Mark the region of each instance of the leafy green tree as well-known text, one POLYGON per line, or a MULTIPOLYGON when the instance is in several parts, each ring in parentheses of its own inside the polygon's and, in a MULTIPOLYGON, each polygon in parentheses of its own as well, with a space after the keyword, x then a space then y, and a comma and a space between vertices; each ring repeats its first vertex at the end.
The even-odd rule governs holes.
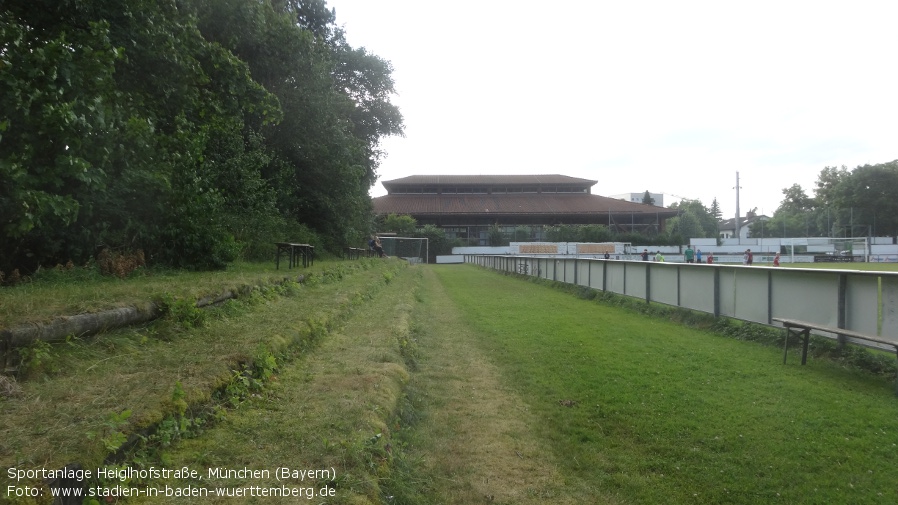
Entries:
POLYGON ((750 227, 751 237, 780 237, 815 236, 820 232, 816 228, 816 203, 814 199, 809 197, 803 188, 799 184, 794 184, 790 187, 782 190, 784 197, 774 215, 765 222, 755 222, 750 227))
POLYGON ((415 230, 414 234, 410 236, 428 239, 428 244, 429 256, 428 260, 431 264, 436 262, 436 256, 441 255, 448 255, 452 253, 452 248, 457 247, 462 245, 460 239, 448 239, 444 231, 440 228, 434 225, 428 224, 415 230))
MULTIPOLYGON (((814 198, 809 197, 803 188, 797 184, 783 190, 784 198, 771 220, 764 224, 764 236, 855 236, 869 233, 880 234, 898 234, 898 160, 889 163, 859 166, 850 171, 845 167, 825 167, 818 176, 814 198)), ((752 227, 753 235, 759 231, 752 227)))
POLYGON ((509 244, 509 240, 502 231, 498 224, 493 224, 489 229, 488 233, 489 245, 492 246, 503 246, 509 244))
POLYGON ((689 242, 687 239, 706 236, 701 223, 692 211, 684 211, 679 216, 672 218, 667 221, 667 232, 670 237, 681 237, 677 242, 681 243, 689 242))
POLYGON ((413 237, 417 227, 417 223, 415 219, 408 215, 390 214, 384 218, 382 230, 396 233, 398 236, 413 237))
POLYGON ((546 231, 546 235, 549 242, 574 242, 579 240, 579 230, 576 226, 570 225, 562 225, 550 226, 546 231))
POLYGON ((527 226, 517 226, 514 231, 512 241, 517 242, 526 242, 531 240, 532 234, 532 228, 527 226))
POLYGON ((583 242, 593 242, 595 243, 608 242, 612 241, 613 235, 606 225, 582 225, 579 230, 579 240, 583 242))
POLYGON ((394 89, 389 62, 348 45, 333 12, 322 0, 179 0, 175 2, 94 0, 34 0, 0 5, 0 237, 0 269, 90 257, 97 245, 123 249, 145 249, 149 259, 194 268, 221 267, 239 251, 245 255, 260 255, 266 242, 311 237, 332 248, 359 239, 369 229, 371 204, 367 192, 375 180, 380 155, 378 144, 385 135, 402 134, 402 117, 389 101, 394 89))
POLYGON ((847 229, 851 236, 861 236, 871 232, 877 234, 894 235, 898 234, 898 160, 888 163, 858 166, 849 174, 844 176, 824 194, 829 198, 827 207, 837 209, 837 226, 847 229))
POLYGON ((682 236, 684 241, 690 238, 716 237, 718 234, 718 226, 719 220, 714 215, 711 210, 705 207, 700 200, 691 200, 685 199, 670 206, 670 208, 679 209, 679 215, 667 221, 667 229, 669 233, 682 236))
POLYGON ((75 222, 83 206, 78 197, 81 193, 106 184, 110 151, 115 149, 115 130, 121 124, 123 113, 116 102, 115 69, 123 54, 110 41, 109 24, 100 20, 86 21, 78 28, 61 23, 62 9, 49 3, 36 1, 7 3, 0 15, 0 146, 0 227, 6 240, 34 239, 45 229, 69 226, 75 222))

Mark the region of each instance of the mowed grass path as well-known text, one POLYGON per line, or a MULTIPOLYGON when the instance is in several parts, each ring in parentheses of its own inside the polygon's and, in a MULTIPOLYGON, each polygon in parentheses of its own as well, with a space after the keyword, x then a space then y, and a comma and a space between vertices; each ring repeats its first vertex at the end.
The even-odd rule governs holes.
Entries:
POLYGON ((786 366, 782 365, 782 350, 734 340, 580 299, 532 282, 468 266, 436 266, 433 271, 477 337, 467 339, 497 365, 507 386, 523 399, 538 420, 531 428, 551 449, 570 496, 584 503, 898 503, 898 401, 889 382, 818 359, 800 367, 794 354, 786 366))

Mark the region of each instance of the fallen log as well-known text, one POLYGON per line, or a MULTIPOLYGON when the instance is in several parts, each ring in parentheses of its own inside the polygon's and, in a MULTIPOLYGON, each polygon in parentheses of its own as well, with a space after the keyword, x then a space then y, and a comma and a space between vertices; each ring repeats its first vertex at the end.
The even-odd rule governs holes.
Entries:
MULTIPOLYGON (((61 342, 70 336, 81 338, 98 334, 105 331, 151 321, 163 315, 165 310, 164 305, 153 302, 146 302, 141 304, 91 313, 86 313, 70 316, 61 316, 46 322, 25 323, 12 328, 0 329, 0 372, 10 365, 9 359, 14 349, 31 345, 36 341, 53 342, 61 342)), ((220 304, 230 299, 239 298, 239 290, 228 290, 218 295, 205 297, 195 302, 198 309, 220 304)), ((286 278, 275 283, 292 282, 303 283, 305 279, 303 274, 294 279, 286 278)), ((248 289, 252 286, 243 286, 248 289)))
POLYGON ((0 330, 0 339, 5 345, 6 349, 10 349, 29 345, 36 341, 54 342, 63 341, 69 336, 82 337, 96 334, 108 330, 150 321, 160 316, 163 310, 160 305, 152 302, 147 302, 139 305, 123 307, 92 313, 86 313, 70 316, 62 316, 46 322, 27 323, 12 328, 0 330))

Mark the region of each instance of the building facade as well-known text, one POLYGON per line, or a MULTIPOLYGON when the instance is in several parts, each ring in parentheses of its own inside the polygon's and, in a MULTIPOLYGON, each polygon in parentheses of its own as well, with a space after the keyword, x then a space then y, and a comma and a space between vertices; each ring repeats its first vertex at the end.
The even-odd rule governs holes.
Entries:
POLYGON ((489 245, 489 229, 498 226, 503 233, 522 241, 544 241, 546 228, 558 225, 604 225, 613 231, 649 233, 662 231, 664 220, 677 215, 677 211, 657 206, 631 202, 592 194, 590 189, 599 181, 556 175, 418 175, 382 182, 389 194, 372 199, 375 214, 382 216, 392 214, 412 216, 420 226, 430 224, 442 228, 449 238, 461 239, 468 245, 489 245))
MULTIPOLYGON (((645 192, 640 193, 628 193, 613 195, 609 197, 629 201, 635 203, 642 203, 645 196, 645 192)), ((649 193, 653 205, 661 207, 664 207, 664 195, 660 193, 649 193)))

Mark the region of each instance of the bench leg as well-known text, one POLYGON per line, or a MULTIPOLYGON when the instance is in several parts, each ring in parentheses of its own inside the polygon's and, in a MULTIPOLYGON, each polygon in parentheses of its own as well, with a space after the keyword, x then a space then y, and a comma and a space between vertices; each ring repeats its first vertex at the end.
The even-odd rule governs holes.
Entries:
POLYGON ((802 353, 802 357, 801 366, 806 364, 809 342, 809 329, 805 329, 802 333, 804 338, 803 343, 802 353))
POLYGON ((809 345, 809 329, 803 329, 800 331, 794 331, 792 328, 786 327, 786 333, 784 345, 784 353, 783 364, 786 364, 787 360, 788 339, 794 334, 797 337, 802 340, 802 355, 801 364, 806 365, 808 347, 809 345))
POLYGON ((784 349, 783 364, 785 365, 787 361, 787 357, 788 341, 792 333, 790 329, 791 328, 786 327, 785 330, 784 349))

